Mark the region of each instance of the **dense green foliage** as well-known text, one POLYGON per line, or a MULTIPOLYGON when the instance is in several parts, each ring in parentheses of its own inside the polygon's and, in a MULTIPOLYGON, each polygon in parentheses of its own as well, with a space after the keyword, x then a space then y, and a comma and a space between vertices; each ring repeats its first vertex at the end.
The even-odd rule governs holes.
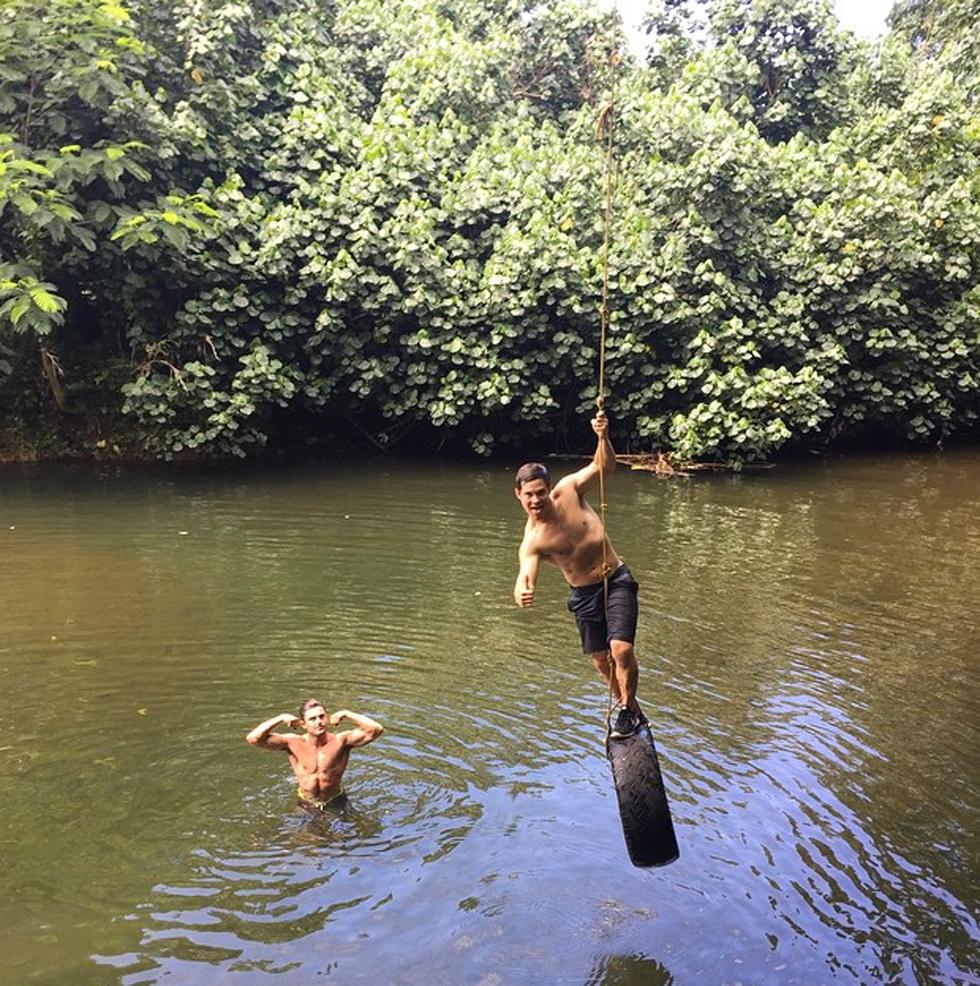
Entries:
MULTIPOLYGON (((612 81, 608 52, 622 42, 612 15, 575 0, 342 0, 130 2, 4 0, 0 25, 0 428, 55 413, 131 436, 154 455, 234 454, 299 440, 464 443, 483 453, 499 444, 573 442, 595 397, 602 234, 603 154, 593 130, 612 81)), ((933 442, 974 433, 980 411, 980 128, 975 41, 958 14, 964 2, 901 4, 890 41, 873 51, 837 28, 826 0, 663 0, 651 6, 649 65, 623 64, 617 73, 617 183, 607 376, 618 444, 741 460, 767 457, 783 447, 880 438, 933 442)))

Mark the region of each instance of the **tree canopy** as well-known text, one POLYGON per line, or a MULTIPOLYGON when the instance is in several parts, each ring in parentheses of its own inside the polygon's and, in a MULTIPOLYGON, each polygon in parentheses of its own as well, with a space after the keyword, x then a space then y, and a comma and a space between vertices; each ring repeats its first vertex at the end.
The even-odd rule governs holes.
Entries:
MULTIPOLYGON (((602 234, 603 150, 595 139, 596 118, 612 90, 612 51, 626 48, 615 14, 579 0, 333 0, 184 0, 163 5, 72 0, 6 0, 0 14, 0 424, 26 441, 40 420, 70 419, 83 445, 119 439, 153 455, 234 454, 304 441, 467 446, 480 453, 522 442, 555 447, 574 442, 595 397, 602 234)), ((837 25, 827 0, 662 0, 650 6, 648 61, 615 67, 617 164, 607 374, 618 445, 740 462, 843 441, 896 440, 933 443, 977 433, 980 364, 978 56, 964 1, 899 3, 884 45, 863 45, 837 25)))

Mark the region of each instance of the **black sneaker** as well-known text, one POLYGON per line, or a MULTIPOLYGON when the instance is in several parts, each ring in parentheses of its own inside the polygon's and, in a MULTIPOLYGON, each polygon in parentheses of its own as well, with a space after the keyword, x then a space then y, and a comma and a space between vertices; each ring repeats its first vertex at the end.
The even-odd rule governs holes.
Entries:
POLYGON ((638 726, 638 721, 636 715, 629 709, 624 707, 620 709, 617 715, 615 723, 610 733, 610 738, 615 739, 623 739, 632 735, 636 730, 638 726))

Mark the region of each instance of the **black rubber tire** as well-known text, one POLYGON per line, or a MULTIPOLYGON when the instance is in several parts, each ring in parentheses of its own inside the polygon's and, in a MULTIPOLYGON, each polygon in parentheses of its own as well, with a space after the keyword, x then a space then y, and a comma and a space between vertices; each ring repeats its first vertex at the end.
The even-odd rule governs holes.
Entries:
POLYGON ((623 739, 606 738, 606 751, 612 770, 627 849, 632 863, 638 867, 663 866, 677 859, 679 852, 668 802, 662 779, 654 741, 649 727, 645 724, 632 735, 623 739))

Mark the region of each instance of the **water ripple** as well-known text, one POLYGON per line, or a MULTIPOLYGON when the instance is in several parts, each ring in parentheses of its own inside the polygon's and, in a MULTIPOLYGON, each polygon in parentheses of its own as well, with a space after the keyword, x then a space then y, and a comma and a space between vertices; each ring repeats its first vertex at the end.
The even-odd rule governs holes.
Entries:
POLYGON ((333 975, 347 981, 638 984, 745 981, 756 984, 980 982, 977 824, 980 690, 975 668, 980 531, 977 461, 954 455, 940 461, 875 460, 787 467, 767 475, 665 483, 633 475, 615 479, 612 536, 641 584, 641 698, 653 722, 683 855, 671 868, 649 873, 628 868, 603 742, 605 694, 569 623, 557 574, 544 573, 534 610, 520 613, 510 602, 520 521, 504 469, 331 468, 253 475, 32 470, 1 477, 0 718, 11 730, 0 746, 0 835, 8 846, 3 979, 15 982, 287 984, 333 975), (312 696, 380 718, 385 737, 351 756, 347 803, 315 820, 298 810, 286 759, 241 742, 249 727, 312 696))

